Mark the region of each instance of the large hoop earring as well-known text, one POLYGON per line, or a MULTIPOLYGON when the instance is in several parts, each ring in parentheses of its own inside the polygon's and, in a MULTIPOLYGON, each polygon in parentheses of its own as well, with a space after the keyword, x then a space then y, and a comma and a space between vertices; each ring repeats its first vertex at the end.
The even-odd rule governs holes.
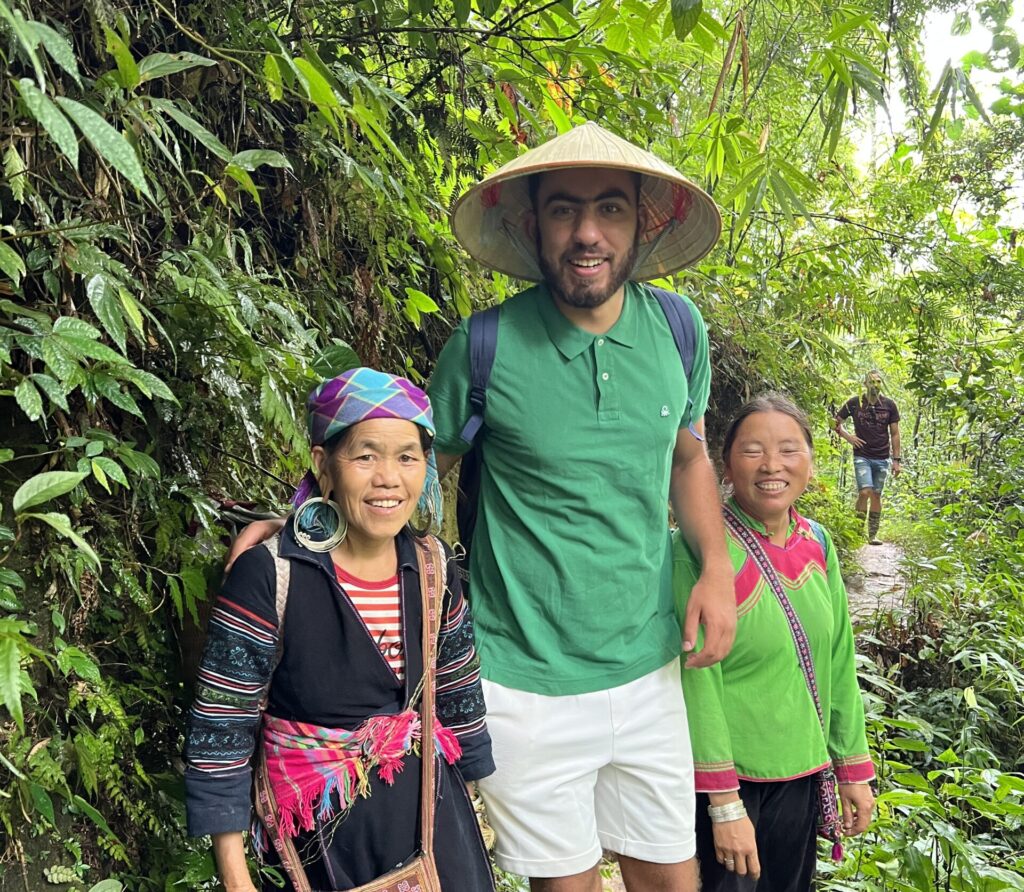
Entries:
POLYGON ((436 524, 436 520, 433 512, 431 509, 427 514, 427 523, 421 528, 416 527, 411 519, 407 524, 408 528, 416 538, 424 538, 434 530, 436 524))
MULTIPOLYGON (((315 496, 308 499, 297 508, 292 516, 292 527, 294 536, 299 545, 315 553, 322 553, 331 551, 345 540, 348 528, 348 524, 338 504, 328 498, 320 496, 315 496), (300 521, 301 515, 311 506, 318 508, 329 508, 335 515, 334 531, 326 539, 320 540, 312 538, 301 526, 300 521)), ((320 529, 329 528, 318 516, 315 522, 320 529)))

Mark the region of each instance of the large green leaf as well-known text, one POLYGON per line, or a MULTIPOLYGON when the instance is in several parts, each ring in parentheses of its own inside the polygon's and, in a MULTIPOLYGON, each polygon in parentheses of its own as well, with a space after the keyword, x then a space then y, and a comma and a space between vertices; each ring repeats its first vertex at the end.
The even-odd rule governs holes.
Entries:
POLYGON ((70 161, 73 167, 77 168, 79 151, 78 140, 71 125, 65 116, 57 107, 30 79, 23 78, 15 82, 26 106, 61 151, 70 161))
POLYGON ((43 416, 43 406, 41 397, 37 389, 29 378, 24 378, 16 387, 14 393, 17 404, 31 421, 37 420, 43 416))
POLYGON ((52 499, 68 493, 86 477, 85 473, 62 471, 48 471, 36 475, 30 478, 19 487, 13 498, 13 509, 15 514, 19 514, 29 508, 34 507, 52 499))
POLYGON ((122 38, 110 28, 104 28, 107 41, 106 48, 108 53, 114 58, 118 71, 120 85, 127 89, 134 89, 140 82, 140 73, 132 53, 122 38))
POLYGON ((159 52, 147 56, 138 63, 138 70, 141 83, 200 66, 215 66, 215 62, 205 57, 188 52, 182 52, 171 54, 159 52))
POLYGON ((126 327, 120 297, 116 292, 116 285, 108 280, 103 274, 96 274, 86 283, 86 292, 89 302, 106 331, 118 346, 123 353, 126 349, 126 327))
POLYGON ((40 43, 54 62, 74 79, 78 87, 82 86, 75 52, 69 41, 52 27, 40 21, 33 21, 28 23, 40 43))
POLYGON ((333 378, 344 372, 362 365, 359 357, 350 345, 342 341, 337 341, 326 348, 313 359, 311 365, 315 373, 323 379, 333 378))
POLYGON ((84 105, 61 95, 56 101, 77 126, 99 155, 128 180, 141 193, 152 200, 153 197, 146 180, 145 174, 135 150, 125 137, 96 112, 84 105))
POLYGON ((670 13, 675 34, 679 40, 684 40, 690 33, 696 25, 703 9, 702 0, 671 0, 671 9, 670 13))
POLYGON ((34 27, 35 23, 26 19, 19 9, 9 7, 4 0, 0 0, 0 19, 6 21, 36 73, 36 79, 41 90, 47 88, 43 66, 36 48, 39 42, 39 37, 34 27))
POLYGON ((5 242, 0 241, 0 270, 11 279, 17 287, 26 271, 24 262, 18 253, 5 242))
POLYGON ((20 729, 24 730, 24 723, 21 699, 21 683, 20 650, 15 634, 10 634, 4 628, 0 627, 0 704, 6 707, 20 729))
POLYGON ((101 562, 92 547, 73 529, 70 519, 64 514, 56 512, 48 512, 44 513, 27 513, 21 516, 21 520, 36 519, 49 525, 61 535, 69 539, 98 571, 101 567, 101 562))
POLYGON ((218 157, 225 161, 229 161, 232 155, 231 151, 214 134, 188 114, 182 111, 174 102, 165 99, 151 98, 150 103, 152 107, 172 118, 176 123, 189 133, 201 144, 218 157))
POLYGON ((239 152, 232 156, 229 162, 247 171, 253 171, 261 165, 291 170, 292 166, 288 159, 282 153, 272 150, 252 149, 239 152))

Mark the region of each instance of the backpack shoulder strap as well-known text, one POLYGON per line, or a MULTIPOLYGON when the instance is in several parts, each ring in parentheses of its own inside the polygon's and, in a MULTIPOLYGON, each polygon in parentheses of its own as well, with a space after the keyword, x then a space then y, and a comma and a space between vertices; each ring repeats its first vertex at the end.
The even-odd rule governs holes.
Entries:
POLYGON ((469 320, 470 396, 470 402, 473 412, 460 434, 461 439, 468 445, 472 445, 483 424, 483 418, 486 405, 486 394, 490 376, 496 354, 500 304, 472 315, 469 320))
MULTIPOLYGON (((696 349, 696 326, 693 316, 693 310, 688 302, 674 292, 647 284, 647 288, 654 296, 660 305, 673 336, 688 382, 693 368, 696 349)), ((685 417, 689 420, 688 429, 697 440, 703 442, 704 437, 699 434, 694 426, 691 416, 693 407, 692 399, 688 397, 685 417)))
MULTIPOLYGON (((275 564, 275 608, 277 619, 277 642, 271 669, 271 677, 280 662, 283 653, 284 641, 284 622, 290 583, 290 561, 280 556, 279 552, 280 542, 280 535, 276 534, 263 543, 270 553, 275 564)), ((264 695, 260 708, 265 708, 270 685, 264 695)))
POLYGON ((666 318, 682 361, 685 372, 688 378, 692 372, 696 348, 696 328, 690 306, 681 296, 668 290, 649 285, 647 287, 657 300, 666 318))

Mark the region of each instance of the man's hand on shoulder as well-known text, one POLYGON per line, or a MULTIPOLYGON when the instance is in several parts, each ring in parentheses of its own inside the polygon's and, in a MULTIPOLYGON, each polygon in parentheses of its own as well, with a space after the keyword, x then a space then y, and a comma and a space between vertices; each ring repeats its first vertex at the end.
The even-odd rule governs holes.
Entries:
POLYGON ((737 618, 736 614, 734 580, 731 568, 727 565, 720 569, 707 567, 695 584, 688 600, 683 629, 683 649, 688 655, 685 661, 686 668, 701 668, 713 665, 727 656, 734 642, 737 618), (699 626, 704 626, 704 642, 700 652, 694 652, 699 626))
POLYGON ((229 549, 225 566, 225 573, 229 572, 233 564, 242 553, 251 548, 260 544, 281 531, 286 521, 285 517, 268 520, 255 521, 244 527, 229 549))

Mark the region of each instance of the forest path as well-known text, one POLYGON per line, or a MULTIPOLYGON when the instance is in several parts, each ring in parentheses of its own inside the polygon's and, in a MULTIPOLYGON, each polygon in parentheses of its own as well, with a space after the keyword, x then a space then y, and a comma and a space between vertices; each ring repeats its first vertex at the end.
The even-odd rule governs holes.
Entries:
POLYGON ((906 578, 901 565, 906 554, 898 544, 887 542, 880 545, 864 545, 855 554, 861 570, 846 577, 850 614, 854 620, 868 619, 874 613, 885 612, 902 607, 906 590, 906 578))
MULTIPOLYGON (((851 618, 855 621, 869 620, 876 613, 898 609, 903 606, 906 589, 906 578, 901 565, 905 555, 903 549, 895 543, 886 542, 880 545, 865 544, 857 551, 856 556, 860 570, 845 579, 848 593, 851 618)), ((604 892, 626 892, 616 865, 610 878, 604 880, 604 892)))

